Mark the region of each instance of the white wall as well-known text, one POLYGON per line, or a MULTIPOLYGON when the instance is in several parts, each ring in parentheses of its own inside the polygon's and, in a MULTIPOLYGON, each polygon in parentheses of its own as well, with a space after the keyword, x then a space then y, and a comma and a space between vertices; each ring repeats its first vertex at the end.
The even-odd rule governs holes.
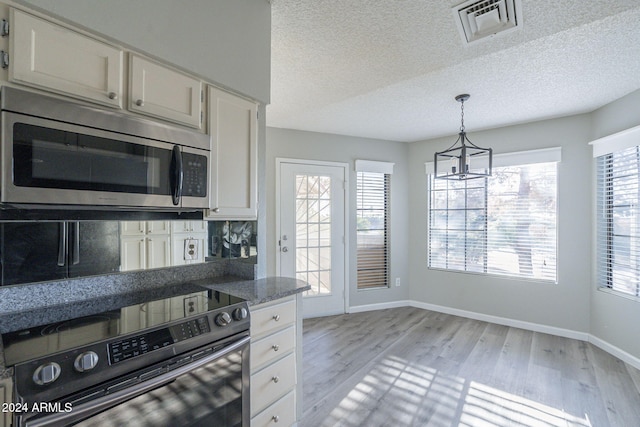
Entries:
POLYGON ((456 272, 428 270, 426 257, 427 215, 427 197, 425 168, 424 163, 432 160, 435 151, 445 149, 455 141, 455 136, 411 144, 409 149, 410 169, 409 179, 410 187, 409 221, 413 231, 410 240, 410 298, 416 301, 481 314, 585 333, 589 331, 589 291, 591 284, 591 238, 591 164, 590 151, 587 145, 590 133, 590 115, 550 120, 478 132, 468 129, 470 139, 480 146, 494 148, 494 154, 558 146, 562 146, 562 159, 558 171, 558 284, 456 272))
MULTIPOLYGON (((632 300, 616 295, 598 290, 598 285, 594 269, 593 281, 590 287, 591 293, 591 316, 590 329, 593 336, 630 354, 640 360, 640 339, 638 335, 638 325, 640 325, 640 301, 632 300)), ((640 125, 640 91, 636 91, 592 113, 592 124, 593 128, 592 139, 596 139, 636 126, 640 125)), ((590 229, 593 237, 593 259, 595 259, 595 225, 590 229)), ((593 184, 595 187, 595 166, 593 172, 593 184)), ((595 192, 594 194, 594 208, 595 206, 595 192)))
POLYGON ((276 181, 276 158, 286 158, 349 163, 349 212, 351 224, 349 235, 351 246, 349 254, 350 261, 349 282, 348 287, 351 307, 404 300, 408 297, 409 265, 409 235, 415 231, 407 225, 408 187, 408 146, 403 143, 273 128, 267 128, 266 169, 266 194, 260 195, 267 198, 267 275, 275 275, 277 245, 275 207, 277 197, 275 193, 276 181), (357 291, 356 286, 356 234, 355 230, 356 188, 356 176, 353 163, 357 159, 362 159, 395 162, 394 173, 391 179, 391 224, 390 228, 391 244, 391 273, 392 283, 398 276, 401 280, 402 286, 383 289, 357 291))
POLYGON ((56 0, 15 0, 20 3, 109 38, 185 69, 213 82, 268 104, 270 97, 270 45, 271 15, 270 2, 265 0, 56 0))

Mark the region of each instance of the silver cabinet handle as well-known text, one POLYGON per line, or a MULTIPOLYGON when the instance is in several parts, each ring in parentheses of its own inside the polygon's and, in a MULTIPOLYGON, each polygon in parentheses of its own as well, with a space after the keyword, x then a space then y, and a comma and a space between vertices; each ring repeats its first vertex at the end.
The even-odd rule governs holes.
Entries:
POLYGON ((143 100, 141 99, 139 99, 135 101, 135 104, 138 106, 143 106, 144 104, 143 100))
POLYGON ((275 415, 272 418, 272 419, 274 423, 278 423, 279 421, 279 416, 275 415))
POLYGON ((108 95, 109 99, 114 100, 118 99, 118 96, 116 92, 109 92, 108 95))
POLYGON ((272 376, 272 380, 274 383, 278 383, 279 382, 279 378, 278 376, 274 376, 273 378, 272 376))
POLYGON ((275 322, 276 320, 276 322, 280 320, 280 316, 281 315, 277 314, 272 317, 275 322))
POLYGON ((217 213, 218 213, 220 209, 216 207, 217 208, 213 208, 212 211, 212 212, 217 213))
POLYGON ((272 348, 274 352, 280 351, 279 350, 279 346, 277 345, 273 345, 272 348))

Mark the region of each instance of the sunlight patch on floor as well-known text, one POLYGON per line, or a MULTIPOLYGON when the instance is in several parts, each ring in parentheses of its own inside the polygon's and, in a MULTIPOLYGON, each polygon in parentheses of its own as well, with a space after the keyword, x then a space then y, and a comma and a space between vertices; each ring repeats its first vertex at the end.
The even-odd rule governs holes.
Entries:
POLYGON ((587 415, 580 416, 473 381, 458 377, 443 374, 435 368, 408 362, 398 357, 388 357, 373 366, 357 385, 339 402, 323 425, 336 425, 348 427, 365 426, 449 426, 454 425, 470 427, 509 427, 513 426, 548 427, 563 426, 592 427, 587 415))

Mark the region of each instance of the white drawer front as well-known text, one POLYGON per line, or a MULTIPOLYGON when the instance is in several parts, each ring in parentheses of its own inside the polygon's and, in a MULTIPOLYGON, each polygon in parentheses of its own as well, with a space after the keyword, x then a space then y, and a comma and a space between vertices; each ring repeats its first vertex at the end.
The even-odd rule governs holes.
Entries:
POLYGON ((251 400, 251 415, 254 416, 293 389, 296 383, 296 372, 295 355, 291 354, 251 376, 250 396, 251 400))
POLYGON ((284 427, 293 425, 296 420, 295 393, 293 391, 272 405, 268 407, 262 412, 256 416, 251 421, 251 427, 284 427))
POLYGON ((273 331, 287 327, 294 323, 296 314, 295 307, 295 299, 284 303, 262 308, 251 312, 251 335, 254 339, 273 331))
POLYGON ((251 372, 254 372, 261 367, 282 357, 293 350, 295 346, 295 330, 294 326, 289 326, 288 328, 252 342, 250 356, 250 364, 251 372))

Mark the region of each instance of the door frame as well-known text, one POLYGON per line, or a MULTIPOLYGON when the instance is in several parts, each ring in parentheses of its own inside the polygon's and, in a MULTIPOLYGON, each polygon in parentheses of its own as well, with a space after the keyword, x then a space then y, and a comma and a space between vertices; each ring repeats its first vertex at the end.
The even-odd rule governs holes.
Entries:
POLYGON ((338 162, 298 159, 276 157, 276 163, 275 178, 276 180, 275 207, 276 239, 274 243, 274 247, 276 254, 276 277, 281 274, 280 262, 281 260, 280 250, 278 243, 281 233, 281 209, 280 205, 281 183, 281 165, 284 163, 315 166, 325 166, 342 168, 344 173, 344 243, 344 313, 349 313, 350 288, 350 284, 349 280, 350 276, 350 227, 349 214, 350 210, 349 197, 350 189, 349 168, 350 164, 345 162, 338 162))

